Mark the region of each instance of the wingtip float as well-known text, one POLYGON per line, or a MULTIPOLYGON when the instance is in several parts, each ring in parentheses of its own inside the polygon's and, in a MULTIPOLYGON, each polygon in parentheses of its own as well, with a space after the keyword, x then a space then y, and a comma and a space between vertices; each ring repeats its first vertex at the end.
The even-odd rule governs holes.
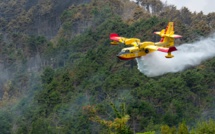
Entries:
POLYGON ((161 40, 158 42, 148 42, 150 41, 141 42, 140 39, 136 38, 129 38, 121 37, 116 33, 111 33, 110 35, 111 45, 117 45, 120 43, 124 43, 122 44, 133 46, 131 47, 123 48, 119 54, 116 56, 120 59, 124 60, 128 60, 141 57, 141 56, 145 56, 147 54, 151 53, 155 51, 159 51, 167 53, 166 58, 170 58, 174 57, 172 54, 172 52, 177 50, 175 46, 174 45, 174 38, 180 38, 183 36, 174 34, 174 24, 173 22, 169 22, 167 27, 159 32, 153 32, 161 36, 161 40))

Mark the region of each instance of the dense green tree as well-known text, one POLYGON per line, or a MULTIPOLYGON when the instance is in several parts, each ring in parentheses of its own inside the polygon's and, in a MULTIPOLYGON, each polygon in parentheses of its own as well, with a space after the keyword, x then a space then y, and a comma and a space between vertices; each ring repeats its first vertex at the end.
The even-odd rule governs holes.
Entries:
POLYGON ((125 134, 131 134, 132 132, 130 128, 127 124, 128 120, 130 119, 129 115, 126 114, 125 108, 125 104, 123 102, 121 105, 120 111, 118 110, 117 109, 113 103, 110 104, 113 110, 116 117, 115 117, 113 121, 108 121, 104 119, 97 115, 97 111, 95 107, 91 106, 88 106, 84 107, 84 110, 86 110, 88 115, 89 115, 90 119, 91 120, 107 127, 108 131, 108 133, 125 134))
POLYGON ((45 69, 42 76, 41 75, 42 81, 45 85, 46 84, 50 84, 52 81, 54 77, 54 70, 51 68, 49 67, 45 69))
POLYGON ((215 133, 215 126, 214 128, 215 124, 214 120, 208 120, 210 121, 200 122, 198 123, 196 129, 196 134, 203 134, 204 133, 211 134, 215 133))
POLYGON ((178 134, 189 134, 188 128, 187 127, 185 123, 180 123, 182 124, 179 124, 178 134))
POLYGON ((12 118, 10 114, 6 112, 9 112, 7 111, 1 111, 0 114, 0 134, 10 134, 12 129, 12 118))
POLYGON ((38 119, 32 123, 32 128, 30 133, 32 134, 36 134, 40 133, 43 134, 41 133, 46 134, 52 134, 53 132, 53 130, 49 124, 49 122, 43 118, 43 119, 40 118, 38 119))

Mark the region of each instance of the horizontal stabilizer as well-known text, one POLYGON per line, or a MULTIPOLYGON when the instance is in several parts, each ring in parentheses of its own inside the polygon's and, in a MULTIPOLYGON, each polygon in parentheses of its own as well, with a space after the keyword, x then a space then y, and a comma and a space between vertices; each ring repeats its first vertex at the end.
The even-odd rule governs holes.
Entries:
POLYGON ((156 34, 160 35, 161 32, 154 32, 154 34, 156 34))
MULTIPOLYGON (((163 37, 166 38, 180 38, 183 36, 174 34, 174 23, 173 22, 169 22, 167 27, 165 27, 167 28, 160 31, 154 32, 154 33, 159 35, 163 38, 163 37)), ((162 39, 163 42, 163 40, 166 41, 168 40, 164 39, 162 39)))
POLYGON ((173 34, 175 35, 173 35, 170 37, 177 38, 181 38, 183 36, 179 35, 173 34))
POLYGON ((164 37, 177 38, 181 38, 182 36, 181 35, 171 34, 173 35, 169 34, 162 34, 162 32, 153 32, 156 34, 161 35, 159 36, 164 37))

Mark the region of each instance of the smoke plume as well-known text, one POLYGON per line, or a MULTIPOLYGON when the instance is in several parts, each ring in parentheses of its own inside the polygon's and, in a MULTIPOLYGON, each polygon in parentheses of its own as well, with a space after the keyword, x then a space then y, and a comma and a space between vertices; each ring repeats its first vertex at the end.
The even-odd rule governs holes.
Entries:
POLYGON ((142 57, 136 59, 138 64, 138 69, 147 76, 149 77, 153 77, 162 75, 168 73, 174 73, 182 71, 190 67, 198 65, 203 61, 213 57, 215 56, 215 34, 212 35, 212 36, 190 44, 183 44, 177 47, 178 50, 172 53, 174 56, 174 58, 165 58, 166 53, 160 52, 155 52, 142 57))

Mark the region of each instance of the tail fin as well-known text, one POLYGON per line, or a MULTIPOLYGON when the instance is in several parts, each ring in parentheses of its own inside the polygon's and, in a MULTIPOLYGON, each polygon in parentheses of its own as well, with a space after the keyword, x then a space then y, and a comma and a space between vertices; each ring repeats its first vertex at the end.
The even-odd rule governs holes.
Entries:
POLYGON ((155 32, 153 33, 157 34, 161 36, 160 44, 163 44, 164 47, 170 47, 174 46, 174 38, 179 38, 183 36, 174 34, 174 24, 173 22, 169 22, 166 28, 167 29, 164 29, 159 32, 155 32))

